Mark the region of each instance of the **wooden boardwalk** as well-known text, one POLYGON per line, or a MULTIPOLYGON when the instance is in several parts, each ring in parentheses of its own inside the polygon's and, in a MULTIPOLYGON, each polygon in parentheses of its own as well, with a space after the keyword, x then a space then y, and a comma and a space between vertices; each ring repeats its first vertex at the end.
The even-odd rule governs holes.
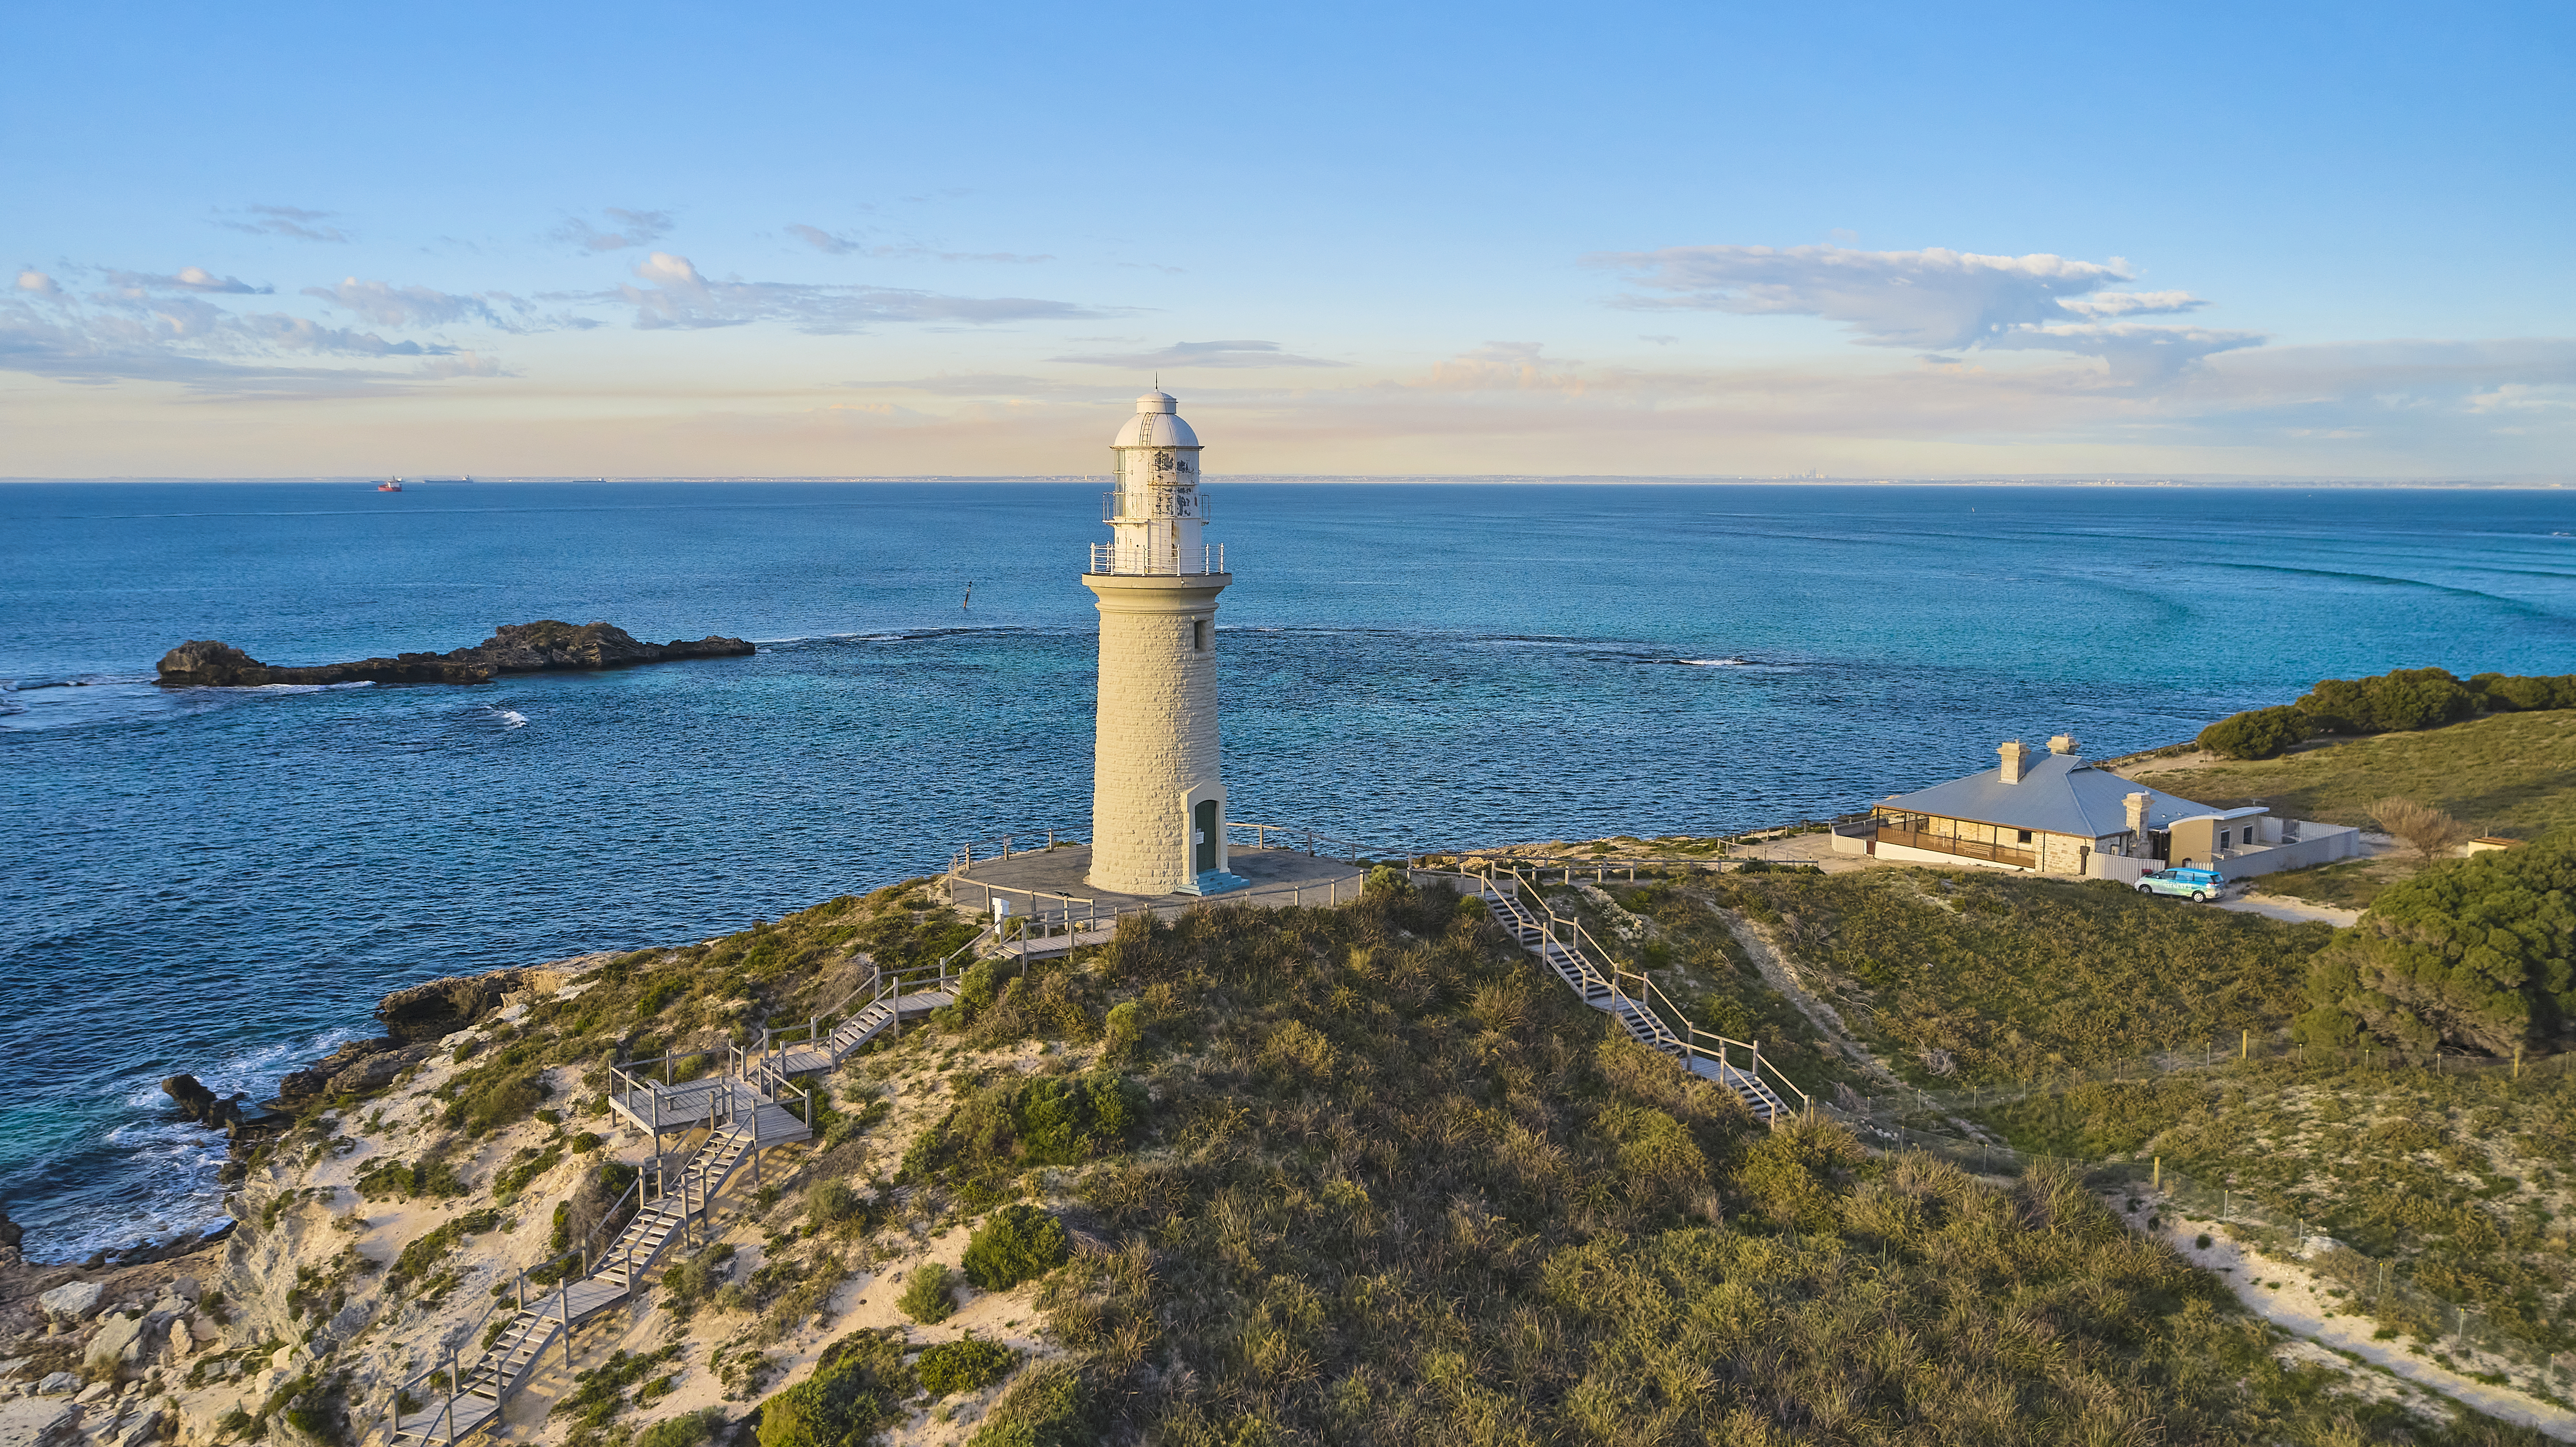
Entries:
POLYGON ((783 1075, 790 1078, 833 1071, 849 1056, 891 1028, 899 1028, 902 1021, 921 1017, 955 1002, 954 990, 926 989, 907 992, 869 1003, 819 1040, 778 1047, 767 1059, 783 1075))
POLYGON ((604 1249, 585 1260, 589 1272, 513 1309, 470 1367, 450 1356, 447 1366, 416 1377, 400 1393, 424 1404, 392 1421, 391 1447, 451 1447, 497 1423, 504 1404, 551 1351, 561 1350, 567 1372, 572 1368, 572 1336, 584 1323, 629 1301, 667 1250, 713 1213, 713 1205, 746 1163, 756 1168, 762 1150, 812 1139, 807 1122, 749 1080, 725 1076, 668 1085, 647 1081, 610 1097, 620 1115, 648 1129, 706 1132, 677 1170, 653 1162, 649 1197, 639 1177, 636 1211, 604 1249))

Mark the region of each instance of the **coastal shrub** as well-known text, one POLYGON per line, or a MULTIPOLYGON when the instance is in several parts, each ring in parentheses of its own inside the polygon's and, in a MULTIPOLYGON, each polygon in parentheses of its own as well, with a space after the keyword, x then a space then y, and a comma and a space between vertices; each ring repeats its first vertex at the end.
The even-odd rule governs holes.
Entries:
POLYGON ((362 1197, 369 1200, 452 1197, 466 1194, 467 1187, 452 1164, 441 1156, 434 1155, 412 1164, 388 1157, 378 1157, 361 1165, 354 1184, 362 1197))
POLYGON ((2555 676, 2510 676, 2494 673, 2473 675, 2467 685, 2480 694, 2482 706, 2492 712, 2535 711, 2576 708, 2576 674, 2555 676))
POLYGON ((863 1228, 867 1205, 846 1180, 834 1178, 820 1182, 807 1194, 806 1217, 809 1230, 817 1234, 857 1223, 863 1228))
POLYGON ((542 1148, 522 1147, 513 1162, 495 1175, 492 1188, 496 1204, 510 1205, 532 1181, 561 1161, 565 1146, 559 1141, 542 1148))
POLYGON ((548 1094, 542 1079, 544 1043, 538 1039, 522 1038, 495 1052, 482 1065, 461 1071, 440 1086, 435 1095, 448 1102, 442 1118, 446 1126, 477 1136, 528 1119, 548 1094))
POLYGON ((731 1263, 738 1253, 732 1243, 722 1243, 709 1250, 684 1258, 665 1272, 660 1283, 662 1303, 676 1320, 685 1322, 702 1306, 714 1299, 728 1283, 731 1263))
POLYGON ((2445 1045, 2500 1055, 2554 1037, 2576 1022, 2576 831, 2562 831, 2522 846, 2444 863, 2383 890, 2357 925, 2341 933, 2311 964, 2306 987, 2310 1008, 2298 1019, 2298 1036, 2304 1043, 2338 1049, 2365 1037, 2387 1043, 2414 1060, 2429 1059, 2445 1045))
POLYGON ((1019 1077, 974 1093, 925 1130, 908 1150, 900 1170, 907 1179, 926 1179, 942 1175, 966 1181, 993 1170, 1046 1165, 1072 1165, 1123 1146, 1141 1124, 1146 1104, 1142 1088, 1113 1070, 1096 1070, 1076 1075, 1019 1077))
POLYGON ((633 1440, 632 1447, 695 1447, 718 1434, 727 1425, 724 1410, 711 1406, 697 1411, 654 1423, 642 1430, 633 1440))
POLYGON ((996 1210, 973 1234, 961 1262, 965 1276, 983 1290, 1000 1291, 1043 1275, 1064 1263, 1070 1256, 1070 1238, 1061 1220, 1051 1213, 1023 1203, 1015 1203, 996 1210))
POLYGON ((968 1337, 924 1349, 913 1366, 919 1385, 935 1398, 982 1389, 1007 1376, 1017 1361, 1017 1354, 1003 1344, 968 1337))
MULTIPOLYGON (((1087 1412, 1083 1378, 1068 1364, 1053 1361, 1032 1369, 1007 1391, 968 1442, 966 1447, 1089 1447, 1102 1439, 1087 1412)), ((1232 1443, 1252 1444, 1281 1439, 1256 1425, 1231 1435, 1232 1443)))
POLYGON ((576 1433, 602 1427, 628 1405, 623 1393, 627 1388, 649 1381, 664 1363, 677 1359, 681 1347, 675 1342, 652 1352, 632 1353, 621 1347, 598 1367, 576 1373, 574 1388, 551 1406, 548 1417, 574 1417, 576 1433))
POLYGON ((942 1263, 924 1263, 911 1269, 897 1304, 906 1316, 919 1323, 931 1324, 945 1319, 955 1311, 954 1274, 942 1263))
POLYGON ((386 1273, 387 1288, 397 1290, 428 1275, 431 1269, 467 1237, 489 1231, 499 1224, 499 1212, 488 1208, 463 1214, 439 1225, 406 1245, 386 1273))
POLYGON ((2241 712, 2202 729, 2196 741, 2200 747, 2224 758, 2246 760, 2275 758, 2296 744, 2305 741, 2313 731, 2308 716, 2296 707, 2286 705, 2241 712))
POLYGON ((898 1329, 855 1332, 825 1348, 811 1377, 768 1398, 761 1406, 756 1439, 759 1447, 860 1447, 881 1431, 905 1419, 901 1403, 915 1391, 914 1376, 903 1360, 903 1335, 898 1329))
POLYGON ((1137 1001, 1127 1000, 1112 1006, 1105 1015, 1102 1059, 1109 1061, 1124 1061, 1132 1058, 1140 1046, 1143 1038, 1143 1010, 1137 1001))

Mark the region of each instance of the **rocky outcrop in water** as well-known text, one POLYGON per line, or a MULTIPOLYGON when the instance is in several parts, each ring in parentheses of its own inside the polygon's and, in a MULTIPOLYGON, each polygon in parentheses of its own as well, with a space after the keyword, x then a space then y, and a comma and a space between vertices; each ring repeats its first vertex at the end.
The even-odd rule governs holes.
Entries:
POLYGON ((603 620, 577 626, 551 619, 530 623, 500 626, 485 643, 440 654, 414 652, 318 666, 266 665, 240 649, 216 640, 191 640, 172 650, 158 663, 158 682, 165 687, 232 687, 277 684, 331 684, 355 682, 476 684, 490 681, 495 675, 556 670, 591 670, 686 659, 750 655, 756 648, 742 639, 717 636, 659 644, 641 642, 603 620))
POLYGON ((433 1041, 472 1025, 501 1006, 506 996, 522 987, 527 970, 505 969, 475 975, 439 978, 391 992, 382 998, 375 1013, 389 1037, 381 1047, 433 1041))

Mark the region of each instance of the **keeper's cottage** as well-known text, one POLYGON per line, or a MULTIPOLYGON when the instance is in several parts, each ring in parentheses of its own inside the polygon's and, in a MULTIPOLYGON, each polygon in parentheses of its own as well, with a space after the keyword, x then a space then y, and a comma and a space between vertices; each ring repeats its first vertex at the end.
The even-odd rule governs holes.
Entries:
POLYGON ((1247 881, 1229 872, 1218 720, 1215 618, 1219 593, 1232 582, 1221 545, 1204 540, 1209 498, 1199 484, 1201 443, 1168 394, 1157 389, 1144 394, 1112 444, 1114 489, 1103 496, 1102 518, 1112 529, 1111 541, 1095 544, 1083 584, 1095 594, 1100 621, 1092 854, 1087 883, 1097 890, 1140 895, 1213 894, 1244 887, 1247 881))

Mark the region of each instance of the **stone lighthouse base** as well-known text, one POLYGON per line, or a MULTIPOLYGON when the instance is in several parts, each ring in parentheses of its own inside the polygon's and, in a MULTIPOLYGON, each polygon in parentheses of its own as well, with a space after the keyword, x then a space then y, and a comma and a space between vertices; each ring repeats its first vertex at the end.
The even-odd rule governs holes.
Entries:
POLYGON ((1147 907, 1175 911, 1204 902, 1281 906, 1338 904, 1357 898, 1366 871, 1345 861, 1282 848, 1256 849, 1237 847, 1230 851, 1231 872, 1246 880, 1244 887, 1213 895, 1179 892, 1153 896, 1097 890, 1086 883, 1093 853, 1089 845, 1070 844, 977 863, 965 871, 945 876, 956 905, 988 914, 994 896, 1011 901, 1015 912, 1059 910, 1062 897, 1097 902, 1103 912, 1147 907))

